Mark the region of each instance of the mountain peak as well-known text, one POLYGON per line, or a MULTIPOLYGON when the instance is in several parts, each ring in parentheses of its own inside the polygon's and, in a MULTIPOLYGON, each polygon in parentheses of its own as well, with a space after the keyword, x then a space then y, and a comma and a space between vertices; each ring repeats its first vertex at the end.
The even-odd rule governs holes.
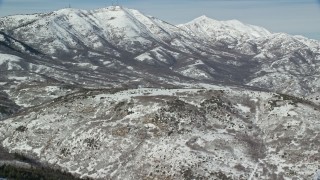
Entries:
POLYGON ((233 19, 234 20, 221 21, 217 21, 219 20, 212 19, 204 15, 201 16, 191 21, 190 22, 179 26, 180 27, 190 30, 197 34, 204 34, 210 37, 218 37, 216 36, 225 37, 231 37, 234 39, 238 39, 243 37, 246 39, 250 38, 249 39, 262 37, 269 36, 271 33, 267 30, 261 27, 251 25, 242 23, 241 21, 233 19))
POLYGON ((218 21, 211 18, 207 17, 209 16, 203 15, 201 16, 196 18, 188 23, 186 24, 195 23, 201 23, 210 21, 211 22, 218 21))
POLYGON ((203 15, 195 19, 199 20, 203 20, 212 19, 206 16, 207 15, 203 15))
POLYGON ((85 11, 83 10, 71 8, 64 8, 62 9, 58 9, 60 10, 53 11, 53 13, 60 14, 68 14, 77 13, 81 11, 85 11))
POLYGON ((86 14, 89 13, 105 13, 112 14, 112 12, 119 12, 128 10, 130 10, 121 6, 110 6, 106 7, 92 10, 86 10, 70 8, 65 8, 54 11, 53 12, 53 13, 66 15, 71 14, 75 14, 80 13, 82 12, 86 14))
POLYGON ((96 9, 92 11, 121 11, 125 9, 128 9, 121 6, 107 6, 107 7, 96 9))

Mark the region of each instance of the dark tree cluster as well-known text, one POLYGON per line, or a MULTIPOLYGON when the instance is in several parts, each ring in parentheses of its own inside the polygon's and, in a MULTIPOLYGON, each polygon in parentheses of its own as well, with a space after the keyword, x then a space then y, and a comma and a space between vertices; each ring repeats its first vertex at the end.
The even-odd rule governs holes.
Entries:
POLYGON ((17 167, 9 165, 2 165, 4 166, 0 166, 0 178, 5 178, 11 180, 75 180, 79 179, 73 176, 69 173, 63 172, 59 170, 55 170, 48 168, 41 167, 41 168, 36 167, 30 168, 25 168, 17 167))

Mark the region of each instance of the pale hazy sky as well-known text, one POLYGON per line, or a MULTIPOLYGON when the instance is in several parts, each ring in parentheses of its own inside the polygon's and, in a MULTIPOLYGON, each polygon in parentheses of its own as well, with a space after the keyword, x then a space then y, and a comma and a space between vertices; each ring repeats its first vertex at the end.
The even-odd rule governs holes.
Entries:
MULTIPOLYGON (((204 15, 214 19, 220 20, 237 19, 245 23, 262 26, 274 32, 285 32, 291 34, 298 34, 320 40, 320 0, 118 0, 120 4, 125 7, 137 9, 146 14, 154 16, 173 24, 185 23, 199 16, 204 15)), ((112 1, 116 4, 117 0, 33 0, 0 0, 0 16, 4 16, 8 15, 41 12, 47 12, 67 7, 70 2, 73 8, 86 9, 90 9, 99 8, 112 5, 112 1)))

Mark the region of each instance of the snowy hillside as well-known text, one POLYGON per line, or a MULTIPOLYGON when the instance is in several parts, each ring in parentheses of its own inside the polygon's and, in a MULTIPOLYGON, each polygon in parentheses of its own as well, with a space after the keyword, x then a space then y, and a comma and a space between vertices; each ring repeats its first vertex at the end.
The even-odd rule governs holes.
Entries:
POLYGON ((88 86, 114 86, 114 84, 126 84, 143 80, 138 85, 157 87, 161 84, 175 86, 179 83, 201 82, 210 84, 225 83, 248 85, 259 87, 270 90, 297 95, 310 95, 319 91, 319 83, 315 82, 319 74, 319 41, 312 40, 299 36, 292 36, 284 34, 274 34, 263 28, 251 25, 244 24, 236 20, 224 21, 219 21, 203 16, 183 25, 175 26, 150 16, 145 15, 136 10, 115 6, 90 11, 74 9, 64 9, 45 14, 12 16, 0 18, 1 29, 0 48, 4 53, 16 55, 17 51, 22 52, 19 56, 26 60, 22 69, 28 72, 33 71, 39 71, 54 76, 55 80, 73 84, 78 83, 88 86), (70 70, 72 71, 54 74, 52 68, 62 70, 70 70), (35 62, 38 58, 41 62, 35 62), (280 87, 279 81, 283 82, 280 87))
POLYGON ((273 33, 261 27, 243 23, 236 20, 220 21, 202 16, 182 25, 174 25, 132 9, 115 6, 95 10, 63 9, 48 13, 9 16, 0 18, 0 121, 0 145, 10 151, 22 154, 42 163, 68 171, 77 176, 106 179, 288 179, 309 179, 315 176, 317 169, 316 163, 320 157, 317 149, 319 125, 320 73, 320 42, 300 36, 294 36, 283 33, 273 33))
MULTIPOLYGON (((113 86, 115 80, 121 84, 141 80, 146 81, 141 84, 155 87, 160 85, 155 83, 176 85, 178 82, 189 83, 194 81, 215 84, 215 82, 251 85, 275 91, 297 95, 309 95, 315 93, 319 90, 319 83, 315 82, 319 74, 319 56, 320 48, 319 41, 312 40, 302 37, 283 34, 273 34, 263 28, 251 25, 244 24, 236 20, 224 21, 219 21, 203 16, 183 25, 175 26, 150 16, 145 15, 136 10, 115 6, 90 11, 74 9, 64 9, 45 14, 12 16, 0 18, 2 34, 24 44, 28 48, 33 50, 32 58, 28 57, 27 63, 33 64, 35 52, 39 53, 36 58, 46 62, 45 67, 41 67, 46 73, 53 72, 47 69, 58 66, 60 70, 71 69, 71 71, 60 77, 55 77, 56 80, 71 83, 77 83, 93 86, 113 86), (283 86, 278 86, 279 79, 283 86), (87 69, 93 70, 88 73, 87 69)), ((2 37, 0 41, 5 42, 5 48, 22 51, 24 56, 32 54, 22 47, 18 48, 16 44, 2 37)), ((23 70, 30 71, 27 67, 23 70)))
POLYGON ((167 178, 180 179, 198 178, 221 179, 247 179, 251 176, 258 177, 262 179, 289 179, 293 178, 310 179, 317 169, 317 160, 319 153, 316 145, 319 141, 319 137, 315 136, 315 132, 319 131, 318 120, 320 107, 308 101, 284 95, 239 89, 228 89, 217 87, 213 89, 174 89, 170 90, 150 89, 123 90, 110 92, 97 90, 79 93, 55 100, 42 106, 27 110, 1 123, 0 133, 3 146, 14 152, 22 153, 46 163, 58 166, 82 177, 89 177, 97 179, 163 179, 167 178))

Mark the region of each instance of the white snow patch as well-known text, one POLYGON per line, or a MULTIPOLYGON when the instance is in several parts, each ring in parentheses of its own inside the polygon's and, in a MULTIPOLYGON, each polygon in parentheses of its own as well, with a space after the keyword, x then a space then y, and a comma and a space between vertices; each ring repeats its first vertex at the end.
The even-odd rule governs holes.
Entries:
POLYGON ((151 57, 149 53, 146 53, 142 54, 136 57, 135 59, 139 61, 143 61, 152 62, 153 58, 151 57))
POLYGON ((293 105, 287 104, 279 107, 275 107, 269 114, 270 115, 277 115, 283 117, 287 117, 289 112, 290 112, 294 115, 298 113, 292 112, 294 111, 290 111, 295 107, 293 105))
POLYGON ((7 54, 1 54, 0 52, 0 65, 4 64, 5 63, 12 62, 10 63, 15 62, 20 62, 21 58, 13 55, 7 54))
POLYGON ((250 107, 242 105, 243 104, 237 104, 237 105, 233 107, 238 108, 236 109, 240 110, 245 113, 251 112, 250 111, 250 107))
POLYGON ((24 81, 28 79, 28 77, 19 77, 15 76, 11 76, 9 77, 8 78, 8 79, 13 80, 24 81))

